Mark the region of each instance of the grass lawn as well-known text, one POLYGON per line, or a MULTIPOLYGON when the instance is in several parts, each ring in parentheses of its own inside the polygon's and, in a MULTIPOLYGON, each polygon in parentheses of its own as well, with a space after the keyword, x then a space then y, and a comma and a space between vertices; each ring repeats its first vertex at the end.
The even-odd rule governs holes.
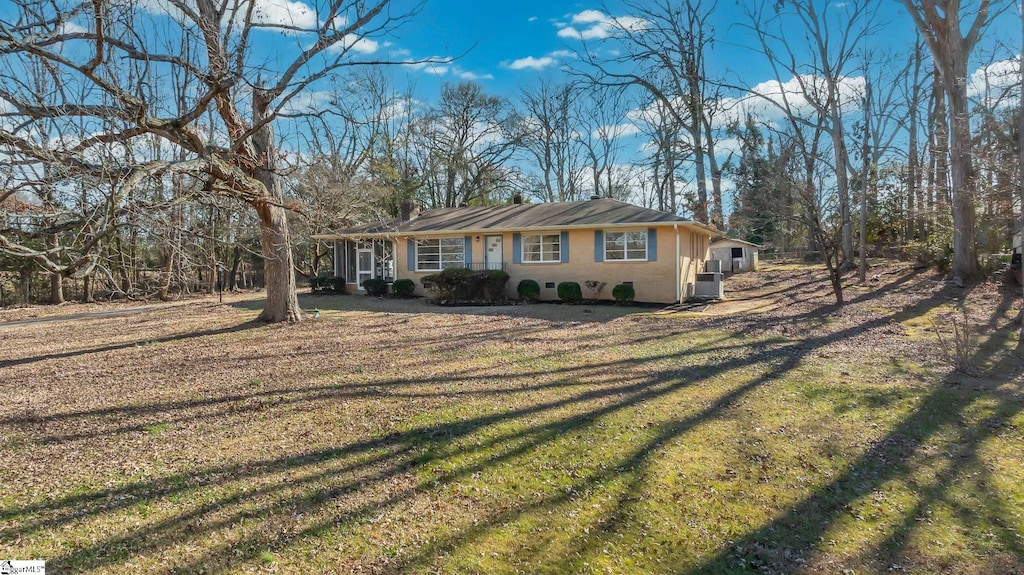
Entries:
POLYGON ((730 279, 736 301, 761 298, 772 303, 736 315, 635 313, 623 308, 542 305, 461 309, 351 296, 303 300, 322 317, 296 325, 254 325, 258 301, 201 301, 127 315, 20 323, 0 330, 0 558, 45 559, 52 572, 167 573, 483 573, 1024 573, 1024 358, 1012 318, 1022 298, 992 283, 960 291, 905 266, 878 267, 869 282, 848 286, 848 306, 833 308, 823 269, 789 266, 730 279), (935 338, 957 301, 966 301, 978 340, 972 350, 973 376, 952 371, 935 338))

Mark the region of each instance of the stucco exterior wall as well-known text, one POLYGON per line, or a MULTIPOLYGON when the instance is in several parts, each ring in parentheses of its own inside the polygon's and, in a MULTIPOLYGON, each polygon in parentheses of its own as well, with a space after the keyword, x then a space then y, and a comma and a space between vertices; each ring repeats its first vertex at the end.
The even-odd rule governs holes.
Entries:
MULTIPOLYGON (((502 258, 506 265, 505 270, 511 275, 505 293, 510 297, 517 297, 516 288, 521 279, 533 279, 541 285, 541 300, 557 300, 557 284, 564 281, 574 281, 580 284, 585 298, 595 298, 594 293, 586 287, 585 281, 607 282, 597 298, 611 300, 613 287, 619 283, 633 282, 637 301, 664 303, 677 302, 676 286, 676 231, 670 226, 658 226, 656 234, 656 261, 620 262, 596 261, 595 229, 581 229, 567 230, 568 246, 568 262, 552 263, 514 263, 514 232, 502 233, 502 258)), ((709 237, 681 226, 678 231, 681 257, 687 261, 700 261, 698 271, 703 271, 703 261, 708 257, 709 237)), ((422 277, 436 272, 409 271, 408 236, 396 240, 396 277, 414 279, 417 295, 430 295, 422 286, 422 277)), ((470 237, 471 257, 475 269, 484 262, 485 236, 498 234, 474 234, 463 236, 458 235, 445 237, 470 237)), ((636 230, 646 230, 650 227, 638 226, 636 230)), ((616 228, 612 231, 627 231, 627 228, 616 228)))
POLYGON ((715 243, 711 248, 709 259, 721 260, 723 273, 733 271, 737 272, 756 271, 759 265, 758 256, 758 249, 746 243, 723 240, 715 243), (731 252, 734 247, 743 249, 743 256, 742 269, 731 270, 732 260, 731 252))

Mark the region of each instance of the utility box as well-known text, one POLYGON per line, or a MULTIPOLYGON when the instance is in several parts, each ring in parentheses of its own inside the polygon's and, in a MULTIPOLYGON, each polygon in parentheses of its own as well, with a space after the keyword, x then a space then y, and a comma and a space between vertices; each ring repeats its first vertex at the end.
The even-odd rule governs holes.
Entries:
POLYGON ((720 299, 724 296, 723 275, 721 272, 707 272, 705 273, 696 274, 695 290, 694 297, 700 299, 720 299))

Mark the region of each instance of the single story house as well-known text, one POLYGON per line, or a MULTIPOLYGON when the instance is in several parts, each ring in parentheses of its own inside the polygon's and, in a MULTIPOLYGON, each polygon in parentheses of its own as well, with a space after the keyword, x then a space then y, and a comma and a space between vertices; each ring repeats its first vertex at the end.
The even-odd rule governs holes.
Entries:
POLYGON ((720 238, 714 240, 711 245, 711 260, 717 260, 721 262, 721 271, 725 272, 736 273, 747 271, 757 271, 759 264, 759 254, 760 245, 742 240, 730 238, 720 238))
POLYGON ((413 279, 417 295, 427 295, 423 277, 449 267, 504 270, 511 276, 505 291, 514 298, 519 281, 531 278, 541 284, 541 299, 557 300, 556 284, 566 281, 579 282, 587 298, 595 295, 585 287, 587 281, 607 283, 597 297, 610 300, 614 285, 632 282, 637 301, 668 303, 683 301, 696 293, 697 274, 704 272, 711 239, 720 233, 715 228, 667 213, 605 198, 571 202, 525 204, 517 197, 512 204, 487 207, 467 207, 436 209, 420 213, 404 205, 402 217, 386 222, 367 224, 316 237, 334 241, 334 270, 356 291, 367 278, 413 279))

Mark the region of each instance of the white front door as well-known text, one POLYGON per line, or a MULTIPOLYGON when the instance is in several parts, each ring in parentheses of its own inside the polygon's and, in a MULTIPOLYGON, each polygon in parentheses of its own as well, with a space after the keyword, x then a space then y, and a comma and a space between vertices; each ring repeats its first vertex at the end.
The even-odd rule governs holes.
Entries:
POLYGON ((501 270, 503 261, 502 236, 498 235, 494 236, 485 236, 485 268, 491 270, 501 270))
POLYGON ((356 257, 357 287, 358 290, 363 290, 363 282, 374 277, 373 264, 374 257, 372 249, 357 249, 357 259, 356 257))

